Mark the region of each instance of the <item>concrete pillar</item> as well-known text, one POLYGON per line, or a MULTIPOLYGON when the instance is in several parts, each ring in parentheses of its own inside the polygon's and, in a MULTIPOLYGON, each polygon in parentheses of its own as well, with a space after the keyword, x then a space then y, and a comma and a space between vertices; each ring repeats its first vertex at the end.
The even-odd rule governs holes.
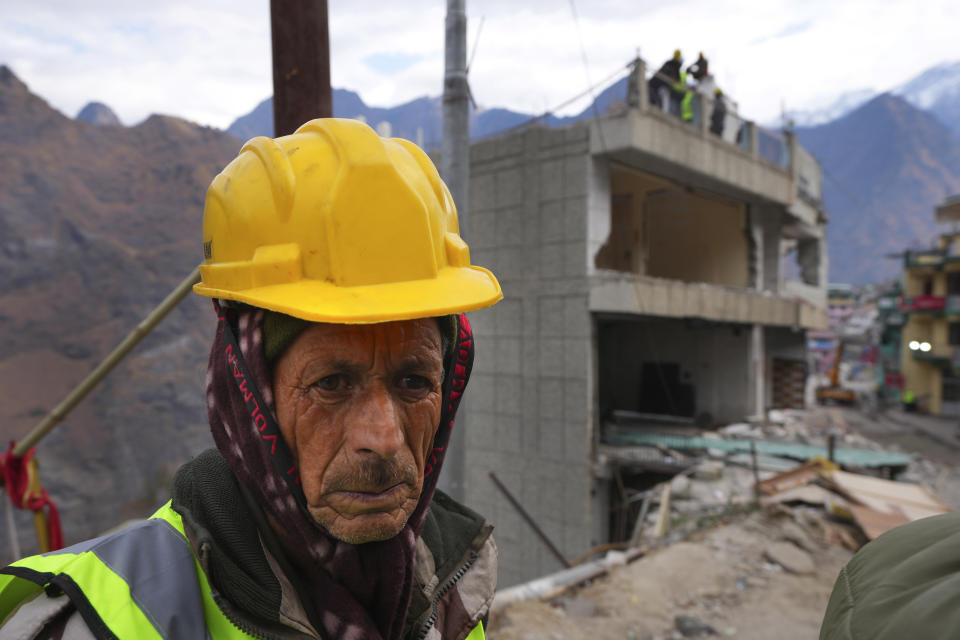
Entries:
POLYGON ((776 294, 780 292, 781 266, 780 244, 781 230, 781 215, 778 209, 771 207, 762 207, 758 206, 751 209, 757 213, 758 223, 762 230, 762 266, 757 270, 762 276, 760 289, 776 294))
POLYGON ((793 177, 795 186, 798 184, 799 175, 797 160, 797 143, 795 131, 790 128, 785 128, 783 133, 787 148, 788 160, 788 169, 793 177))
POLYGON ((814 286, 820 286, 824 284, 821 278, 821 261, 823 254, 823 242, 822 238, 806 238, 798 240, 797 251, 797 260, 801 270, 801 279, 806 284, 814 286))
POLYGON ((764 327, 759 324, 754 324, 751 329, 750 339, 748 345, 748 361, 750 369, 748 373, 748 393, 747 404, 751 409, 754 416, 761 417, 765 415, 765 391, 766 387, 765 360, 766 360, 764 334, 764 327))
POLYGON ((629 107, 644 110, 648 107, 648 86, 646 80, 646 64, 641 58, 637 57, 633 62, 630 74, 628 78, 627 99, 627 103, 629 107))
POLYGON ((764 277, 764 242, 763 227, 758 208, 754 205, 747 205, 748 224, 746 231, 748 242, 748 268, 749 274, 748 287, 759 291, 763 291, 764 277))
POLYGON ((743 124, 746 128, 748 149, 751 155, 755 160, 759 158, 759 139, 757 125, 753 121, 748 121, 743 124))
POLYGON ((701 135, 706 136, 709 132, 709 117, 712 103, 712 99, 703 93, 698 93, 699 97, 699 126, 701 135))

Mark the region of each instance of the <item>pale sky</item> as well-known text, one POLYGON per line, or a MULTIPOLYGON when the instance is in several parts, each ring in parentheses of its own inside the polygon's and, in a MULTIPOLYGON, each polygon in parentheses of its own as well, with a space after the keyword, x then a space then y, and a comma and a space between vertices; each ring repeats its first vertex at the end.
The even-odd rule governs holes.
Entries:
MULTIPOLYGON (((822 107, 840 94, 854 89, 888 90, 936 64, 960 59, 960 3, 955 0, 898 1, 886 0, 571 0, 467 0, 469 52, 478 43, 469 81, 480 107, 502 107, 538 114, 585 90, 590 85, 624 67, 637 51, 654 69, 680 47, 688 64, 703 49, 720 86, 737 102, 744 117, 762 122, 775 121, 783 105, 792 110, 822 107), (581 38, 589 67, 584 66, 581 38)), ((268 0, 1 0, 0 5, 0 63, 6 64, 39 95, 70 117, 91 99, 107 103, 125 124, 135 124, 153 113, 171 114, 223 129, 272 93, 268 0)), ((442 92, 444 0, 404 0, 400 2, 330 0, 331 69, 333 86, 357 91, 369 106, 393 106, 424 95, 436 96, 442 92)), ((575 113, 587 106, 587 98, 560 113, 575 113)))

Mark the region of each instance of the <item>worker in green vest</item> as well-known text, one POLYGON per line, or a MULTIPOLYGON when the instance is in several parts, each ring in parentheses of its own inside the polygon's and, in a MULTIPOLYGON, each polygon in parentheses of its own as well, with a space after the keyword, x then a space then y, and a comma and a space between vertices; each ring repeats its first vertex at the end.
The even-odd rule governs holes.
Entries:
POLYGON ((905 411, 910 412, 915 412, 917 409, 916 395, 914 391, 910 389, 906 389, 903 393, 902 398, 902 403, 905 411))
POLYGON ((679 81, 674 86, 674 92, 682 96, 680 100, 681 119, 686 122, 692 121, 693 117, 693 92, 687 84, 687 72, 682 70, 679 81))
POLYGON ((452 197, 426 154, 407 140, 381 138, 364 123, 320 118, 281 138, 253 138, 209 186, 204 210, 202 279, 194 292, 213 299, 218 321, 206 376, 208 419, 216 446, 181 467, 174 478, 170 501, 147 520, 113 534, 15 562, 0 571, 0 637, 78 639, 97 638, 322 638, 332 640, 480 639, 496 585, 496 554, 489 525, 477 514, 437 490, 437 480, 473 361, 473 336, 464 312, 493 305, 503 296, 495 276, 470 262, 469 248, 461 238, 452 197))

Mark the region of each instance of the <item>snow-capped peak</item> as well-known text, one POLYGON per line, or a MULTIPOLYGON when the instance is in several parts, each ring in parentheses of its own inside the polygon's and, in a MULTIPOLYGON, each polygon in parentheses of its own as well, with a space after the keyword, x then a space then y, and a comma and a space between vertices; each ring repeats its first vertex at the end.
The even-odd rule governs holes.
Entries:
POLYGON ((940 64, 927 70, 894 90, 893 93, 901 96, 916 107, 923 109, 930 109, 946 98, 960 98, 960 61, 954 61, 940 64))

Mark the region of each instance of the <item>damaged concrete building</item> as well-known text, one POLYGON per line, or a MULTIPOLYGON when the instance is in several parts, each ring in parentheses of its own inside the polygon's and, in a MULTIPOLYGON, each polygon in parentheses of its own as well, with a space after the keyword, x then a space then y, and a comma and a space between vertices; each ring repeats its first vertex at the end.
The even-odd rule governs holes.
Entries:
MULTIPOLYGON (((761 414, 767 407, 801 405, 805 372, 805 329, 826 328, 826 252, 819 166, 790 133, 768 132, 746 121, 726 137, 716 136, 707 129, 708 100, 698 101, 695 121, 686 123, 648 104, 643 81, 634 81, 631 104, 619 112, 563 128, 532 127, 472 145, 469 238, 475 264, 489 265, 499 278, 506 298, 494 308, 471 314, 479 348, 461 425, 465 446, 461 492, 466 501, 497 524, 501 586, 509 586, 562 568, 560 560, 540 539, 490 477, 493 473, 568 560, 617 537, 609 519, 616 489, 598 453, 615 412, 673 417, 678 421, 714 426, 761 414), (796 255, 795 281, 786 277, 783 256, 796 255)), ((644 78, 641 62, 633 77, 644 78)))

